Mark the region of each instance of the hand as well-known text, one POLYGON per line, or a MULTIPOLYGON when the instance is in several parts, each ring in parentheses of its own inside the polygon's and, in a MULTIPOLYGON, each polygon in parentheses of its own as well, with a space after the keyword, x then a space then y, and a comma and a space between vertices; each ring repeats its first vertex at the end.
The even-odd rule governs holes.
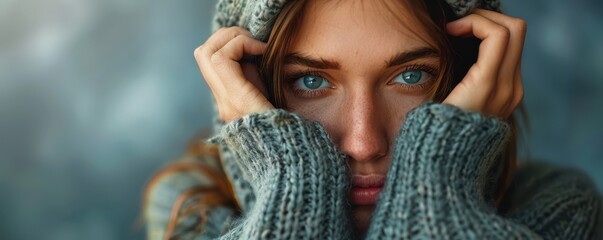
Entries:
POLYGON ((194 55, 203 76, 214 96, 219 113, 220 119, 226 122, 238 119, 249 114, 274 108, 270 103, 265 96, 266 91, 262 85, 256 67, 250 63, 238 63, 246 55, 262 55, 266 49, 266 44, 253 38, 249 32, 239 27, 221 28, 216 32, 202 45, 194 50, 194 55))
POLYGON ((447 24, 447 32, 454 36, 474 36, 482 40, 480 44, 477 62, 470 68, 467 74, 442 103, 454 105, 464 110, 474 112, 481 112, 487 115, 492 115, 502 119, 507 119, 523 99, 523 90, 521 72, 521 56, 527 27, 524 20, 510 17, 496 12, 478 9, 473 14, 447 24))

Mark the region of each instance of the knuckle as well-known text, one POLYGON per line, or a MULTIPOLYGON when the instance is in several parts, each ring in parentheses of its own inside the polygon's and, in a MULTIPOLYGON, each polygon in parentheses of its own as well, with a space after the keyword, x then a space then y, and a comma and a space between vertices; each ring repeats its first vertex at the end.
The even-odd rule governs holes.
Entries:
POLYGON ((527 22, 523 19, 518 18, 514 18, 512 24, 513 29, 518 32, 524 35, 527 30, 527 22))
POLYGON ((219 28, 216 30, 212 32, 211 31, 210 38, 214 36, 220 35, 221 34, 225 31, 225 27, 220 27, 222 28, 219 28))
POLYGON ((229 26, 227 27, 223 27, 217 30, 216 33, 217 34, 234 34, 238 32, 239 27, 235 26, 229 26))
POLYGON ((246 30, 240 27, 236 26, 232 26, 225 29, 223 34, 230 36, 232 38, 234 38, 238 36, 243 35, 245 34, 246 30))
POLYGON ((226 31, 227 31, 228 27, 222 27, 220 28, 213 33, 215 34, 221 34, 226 31))
POLYGON ((482 18, 481 17, 479 14, 475 13, 470 13, 472 14, 467 15, 465 18, 474 20, 478 18, 482 18))
POLYGON ((510 35, 510 30, 508 28, 501 26, 499 27, 498 27, 494 30, 495 34, 501 38, 508 39, 509 39, 510 35))
POLYGON ((224 36, 229 36, 233 37, 237 35, 237 32, 235 28, 233 27, 222 27, 213 33, 214 36, 220 36, 220 38, 224 36))
POLYGON ((471 81, 467 81, 467 82, 470 86, 479 88, 483 87, 489 90, 495 87, 495 78, 492 78, 486 75, 487 69, 485 69, 480 65, 474 65, 465 76, 465 80, 466 79, 471 81))
POLYGON ((239 28, 235 26, 230 26, 232 27, 227 27, 225 28, 225 32, 231 34, 237 33, 239 32, 239 28))
POLYGON ((246 34, 250 32, 246 29, 239 26, 233 26, 235 27, 231 27, 237 31, 235 32, 242 34, 246 34))
POLYGON ((199 60, 200 59, 205 48, 205 46, 204 45, 200 45, 200 46, 196 48, 193 52, 194 57, 199 60))
POLYGON ((212 64, 217 65, 222 65, 225 61, 225 57, 223 52, 221 51, 223 50, 220 50, 211 55, 210 60, 212 64))
POLYGON ((245 39, 246 41, 248 37, 244 35, 238 35, 231 40, 237 43, 240 43, 245 41, 245 39))

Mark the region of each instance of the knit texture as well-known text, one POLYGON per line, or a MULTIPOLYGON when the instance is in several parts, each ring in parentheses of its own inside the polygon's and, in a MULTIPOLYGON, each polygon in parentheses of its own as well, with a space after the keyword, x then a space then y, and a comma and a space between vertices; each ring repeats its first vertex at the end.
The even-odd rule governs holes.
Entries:
MULTIPOLYGON (((194 214, 180 219, 173 235, 185 239, 451 239, 602 239, 603 203, 592 182, 582 172, 559 168, 540 163, 527 163, 519 167, 505 201, 510 211, 503 215, 496 212, 492 195, 500 164, 499 156, 509 130, 507 123, 476 113, 469 113, 449 105, 426 103, 409 113, 392 147, 393 154, 385 185, 381 192, 366 236, 354 234, 351 226, 347 196, 349 188, 349 176, 344 157, 336 148, 320 124, 305 120, 297 114, 277 109, 249 115, 228 124, 215 120, 215 137, 209 140, 220 148, 220 160, 201 155, 194 160, 204 165, 208 161, 218 161, 232 186, 241 212, 225 206, 211 208, 202 231, 197 231, 202 216, 194 214)), ((213 24, 214 31, 221 27, 238 26, 248 29, 255 38, 266 41, 276 17, 287 0, 219 0, 213 24)), ((183 172, 165 176, 151 189, 145 217, 149 239, 160 239, 172 236, 164 236, 172 207, 178 196, 188 189, 200 186, 210 187, 216 184, 198 173, 183 172)), ((477 8, 500 11, 499 0, 446 0, 458 17, 465 16, 477 8)), ((181 208, 186 209, 197 202, 190 201, 181 208)))
POLYGON ((225 145, 234 152, 235 161, 243 176, 250 184, 256 195, 255 207, 250 210, 249 218, 241 224, 241 234, 249 239, 261 238, 274 239, 328 239, 345 237, 349 233, 346 194, 349 184, 344 159, 335 149, 323 128, 317 122, 307 122, 297 115, 281 110, 272 110, 235 121, 222 129, 222 135, 212 140, 216 144, 225 145), (329 224, 336 222, 340 224, 329 224))
MULTIPOLYGON (((274 22, 278 13, 288 1, 286 0, 219 0, 217 6, 212 27, 214 31, 222 27, 238 26, 249 30, 254 37, 260 40, 267 41, 274 22)), ((500 4, 499 0, 445 0, 451 7, 452 11, 459 17, 467 15, 477 8, 491 10, 500 12, 500 4)))
MULTIPOLYGON (((509 128, 507 124, 496 119, 479 114, 465 112, 453 106, 433 103, 426 103, 409 113, 393 147, 392 162, 367 233, 366 239, 600 239, 602 203, 595 187, 582 173, 534 163, 520 166, 508 198, 511 211, 505 215, 497 214, 489 191, 491 179, 497 177, 491 169, 499 163, 497 157, 503 145, 509 128)), ((225 125, 212 141, 231 149, 233 166, 241 173, 238 179, 248 181, 255 196, 255 204, 245 203, 248 208, 241 214, 218 207, 212 210, 204 232, 195 234, 198 239, 355 239, 364 237, 352 233, 346 198, 349 185, 349 178, 343 155, 339 153, 320 124, 305 120, 296 114, 276 109, 250 115, 225 125)), ((150 239, 159 239, 169 216, 170 202, 190 184, 174 185, 174 179, 191 179, 184 173, 165 178, 152 192, 147 217, 150 239)), ((199 215, 182 220, 177 232, 186 232, 192 222, 199 222, 199 215)), ((197 185, 208 184, 199 179, 197 185)))
POLYGON ((489 179, 498 177, 488 175, 495 166, 502 164, 496 157, 500 151, 508 129, 508 125, 493 118, 486 118, 479 114, 466 114, 459 109, 443 105, 433 104, 421 111, 411 112, 406 123, 401 130, 385 185, 369 231, 368 239, 512 239, 516 238, 527 239, 537 238, 536 234, 524 226, 498 216, 495 211, 493 199, 488 197, 487 190, 493 187, 486 184, 489 179))

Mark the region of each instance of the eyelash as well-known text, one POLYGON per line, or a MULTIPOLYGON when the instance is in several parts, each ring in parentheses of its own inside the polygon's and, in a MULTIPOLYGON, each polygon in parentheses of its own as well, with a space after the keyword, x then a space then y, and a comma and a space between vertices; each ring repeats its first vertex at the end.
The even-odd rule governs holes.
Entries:
MULTIPOLYGON (((433 66, 420 64, 415 64, 404 67, 400 72, 399 70, 390 81, 387 83, 405 91, 415 91, 422 90, 431 85, 434 81, 438 74, 439 70, 433 66), (423 71, 431 75, 429 79, 422 83, 418 84, 404 84, 394 83, 393 81, 394 77, 407 71, 412 71, 417 70, 423 71)), ((287 85, 295 95, 306 98, 311 98, 315 97, 322 96, 330 89, 334 89, 332 87, 324 89, 312 90, 304 90, 300 89, 295 86, 295 81, 302 77, 307 76, 313 76, 320 77, 332 84, 328 78, 322 73, 318 71, 306 70, 286 77, 287 85)))
POLYGON ((290 88, 295 95, 306 98, 311 98, 321 96, 323 96, 328 90, 334 88, 332 87, 324 89, 312 90, 304 90, 300 89, 295 86, 295 82, 300 78, 306 76, 314 76, 322 78, 329 82, 331 84, 330 80, 322 73, 315 71, 308 70, 297 73, 290 76, 286 77, 288 87, 290 88))
POLYGON ((429 65, 413 64, 414 65, 407 66, 402 69, 402 71, 397 72, 392 79, 388 84, 401 88, 406 91, 415 91, 422 90, 431 85, 435 80, 434 78, 437 77, 438 70, 434 67, 429 65), (423 71, 429 74, 431 76, 427 80, 422 83, 418 84, 406 84, 394 83, 393 81, 395 77, 405 72, 414 70, 418 70, 423 71))

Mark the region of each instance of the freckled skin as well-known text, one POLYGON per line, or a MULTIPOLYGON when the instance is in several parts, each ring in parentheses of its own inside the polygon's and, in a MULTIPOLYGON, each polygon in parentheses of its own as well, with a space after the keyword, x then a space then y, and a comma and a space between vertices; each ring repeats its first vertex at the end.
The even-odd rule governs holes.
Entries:
MULTIPOLYGON (((309 1, 300 29, 291 47, 290 52, 302 53, 317 59, 326 59, 339 63, 339 69, 308 69, 314 71, 319 71, 331 83, 332 87, 319 96, 307 97, 300 96, 291 90, 285 90, 289 110, 300 113, 305 118, 321 122, 333 141, 340 150, 349 156, 349 164, 352 174, 368 175, 373 174, 386 175, 391 159, 391 146, 408 112, 428 99, 426 90, 402 90, 390 82, 407 67, 414 64, 428 64, 436 66, 440 63, 437 57, 424 58, 389 68, 386 63, 393 55, 420 47, 430 47, 423 39, 429 39, 425 33, 421 38, 417 34, 422 29, 410 29, 404 26, 419 26, 407 18, 402 22, 391 15, 384 4, 380 3, 349 1, 309 1)), ((374 206, 353 207, 354 223, 362 231, 367 229, 374 206)), ((306 66, 287 65, 284 73, 302 70, 308 70, 306 66)), ((401 16, 409 15, 406 9, 396 10, 401 16)))

